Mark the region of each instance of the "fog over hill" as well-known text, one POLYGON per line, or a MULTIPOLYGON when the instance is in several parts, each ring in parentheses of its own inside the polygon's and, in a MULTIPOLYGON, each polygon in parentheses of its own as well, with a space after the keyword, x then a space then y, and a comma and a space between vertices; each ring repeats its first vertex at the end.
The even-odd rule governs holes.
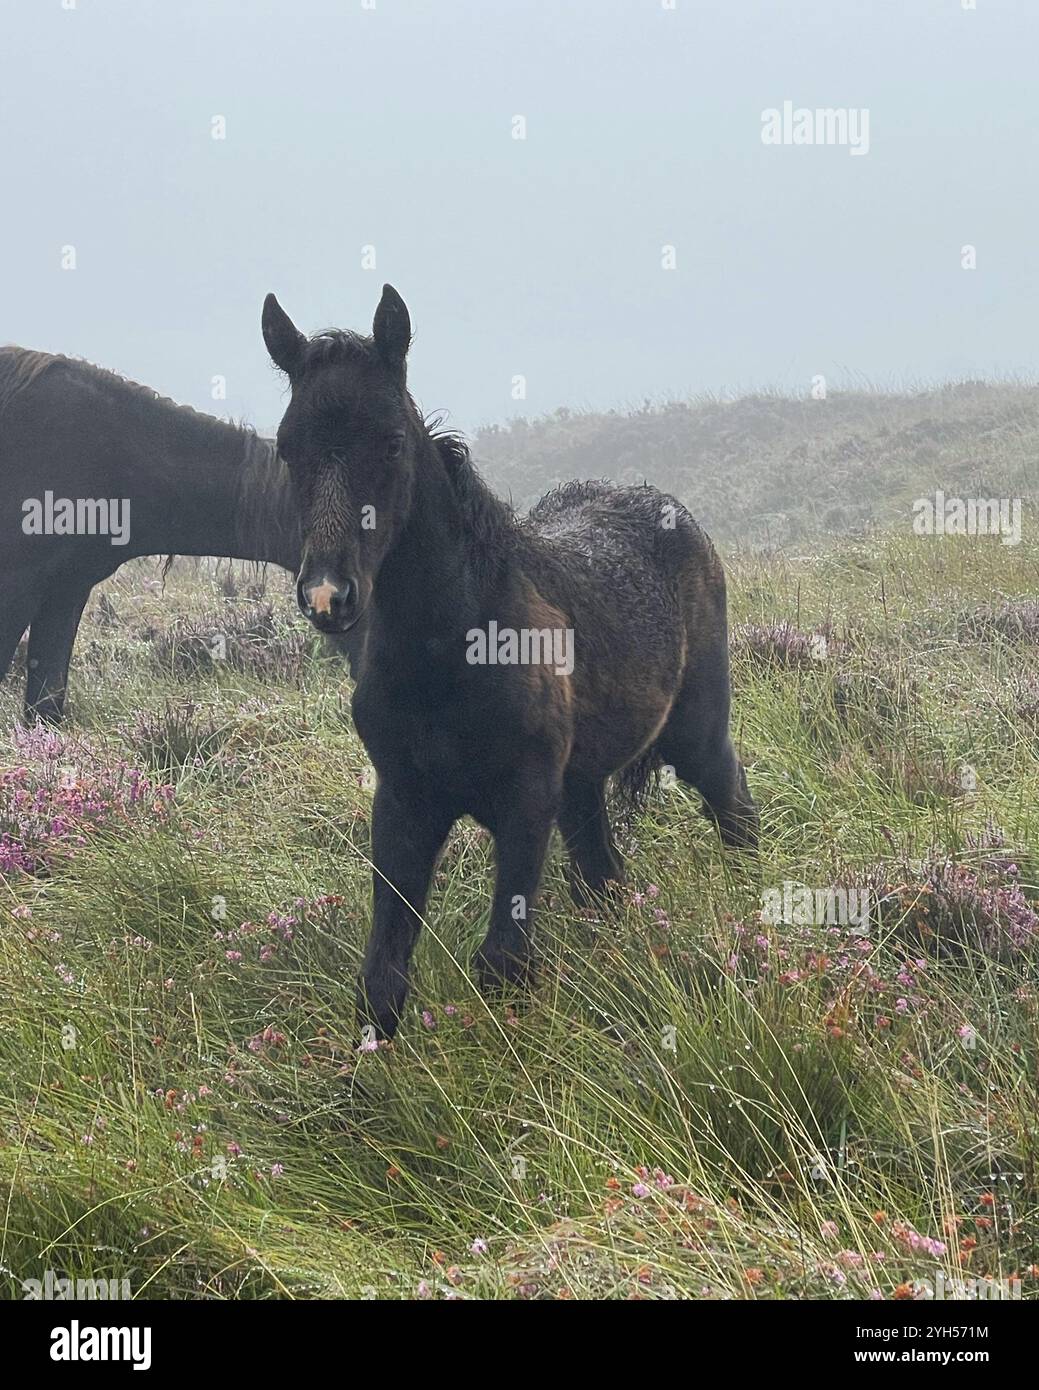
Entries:
POLYGON ((648 481, 681 497, 716 540, 728 544, 782 544, 821 533, 854 530, 874 524, 911 526, 913 501, 941 490, 949 496, 1034 499, 1039 489, 1039 390, 1030 384, 968 381, 906 391, 832 391, 822 400, 762 393, 732 401, 709 397, 595 414, 560 410, 543 418, 481 428, 472 440, 474 457, 491 485, 523 511, 559 481, 575 477, 603 477, 626 482, 648 481))

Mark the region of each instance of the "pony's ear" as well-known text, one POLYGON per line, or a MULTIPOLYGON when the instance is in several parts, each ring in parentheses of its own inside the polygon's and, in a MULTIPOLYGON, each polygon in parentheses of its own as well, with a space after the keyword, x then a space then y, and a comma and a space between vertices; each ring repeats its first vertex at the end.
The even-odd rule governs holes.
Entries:
POLYGON ((305 339, 282 308, 272 292, 265 297, 262 315, 262 331, 265 344, 274 363, 291 377, 295 374, 301 362, 305 339))
POLYGON ((397 370, 403 370, 411 338, 411 325, 409 313, 403 300, 391 285, 385 284, 380 302, 375 312, 373 324, 373 336, 376 348, 386 364, 397 370))

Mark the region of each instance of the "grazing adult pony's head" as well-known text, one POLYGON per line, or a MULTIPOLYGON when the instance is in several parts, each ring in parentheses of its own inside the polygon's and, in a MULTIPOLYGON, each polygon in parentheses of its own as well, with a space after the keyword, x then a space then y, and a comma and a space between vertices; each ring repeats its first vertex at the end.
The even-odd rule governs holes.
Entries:
POLYGON ((298 331, 273 294, 266 296, 262 318, 263 337, 272 360, 288 375, 292 396, 277 433, 278 450, 287 463, 300 510, 305 547, 297 582, 297 600, 304 615, 322 632, 343 633, 357 623, 369 600, 376 575, 410 509, 416 454, 423 427, 406 388, 406 358, 411 336, 410 317, 402 298, 386 284, 374 317, 372 337, 332 329, 308 339, 298 331))

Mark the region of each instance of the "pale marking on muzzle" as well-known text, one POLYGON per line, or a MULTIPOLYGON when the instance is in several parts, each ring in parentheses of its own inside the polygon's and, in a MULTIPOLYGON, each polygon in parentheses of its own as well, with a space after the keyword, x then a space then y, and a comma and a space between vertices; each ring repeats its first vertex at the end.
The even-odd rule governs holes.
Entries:
POLYGON ((331 616, 331 602, 337 591, 337 587, 326 578, 321 583, 306 591, 305 594, 311 607, 316 614, 331 616))

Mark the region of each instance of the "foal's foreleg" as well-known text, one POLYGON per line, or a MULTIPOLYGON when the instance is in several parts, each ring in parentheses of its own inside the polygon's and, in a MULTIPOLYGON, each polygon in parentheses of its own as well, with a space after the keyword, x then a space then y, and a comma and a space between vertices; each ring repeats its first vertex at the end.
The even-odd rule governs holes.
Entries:
POLYGON ((515 810, 494 827, 497 863, 496 881, 489 932, 474 956, 474 966, 481 988, 490 989, 502 984, 519 984, 527 981, 531 973, 531 948, 533 924, 533 907, 558 806, 558 792, 548 794, 543 787, 537 795, 521 798, 515 810))
POLYGON ((372 826, 374 906, 373 921, 359 981, 358 1009, 361 1025, 373 1025, 379 1037, 392 1038, 398 1026, 409 985, 409 964, 419 932, 436 858, 451 826, 453 818, 396 793, 385 781, 380 781, 374 798, 372 826))

